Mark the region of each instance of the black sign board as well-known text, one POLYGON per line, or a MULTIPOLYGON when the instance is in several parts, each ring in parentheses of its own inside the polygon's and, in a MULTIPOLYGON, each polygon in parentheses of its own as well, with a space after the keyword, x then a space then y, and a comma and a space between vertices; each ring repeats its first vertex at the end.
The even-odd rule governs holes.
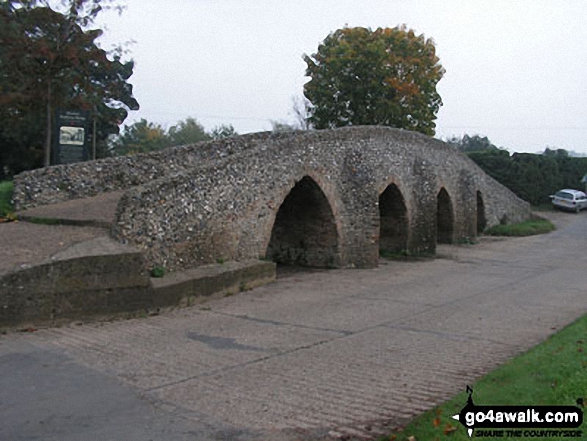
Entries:
POLYGON ((57 113, 56 130, 56 139, 54 153, 54 164, 65 164, 85 161, 91 159, 91 153, 89 147, 89 113, 85 111, 64 111, 62 110, 57 113))

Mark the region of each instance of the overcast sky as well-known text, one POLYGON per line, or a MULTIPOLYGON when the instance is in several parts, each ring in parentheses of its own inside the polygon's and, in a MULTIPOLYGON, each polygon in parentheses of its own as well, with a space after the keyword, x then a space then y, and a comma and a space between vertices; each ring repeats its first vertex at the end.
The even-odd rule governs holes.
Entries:
POLYGON ((403 24, 434 40, 440 60, 447 73, 437 86, 444 103, 437 118, 437 138, 467 133, 488 136, 493 143, 510 150, 535 152, 549 146, 587 153, 587 1, 583 0, 362 0, 175 0, 171 2, 156 0, 127 0, 128 9, 119 17, 113 14, 102 16, 108 30, 100 42, 107 49, 113 42, 136 41, 130 48, 136 71, 130 79, 141 110, 132 113, 127 122, 144 118, 168 127, 189 116, 195 117, 208 129, 223 123, 233 125, 239 133, 270 130, 270 119, 293 122, 292 97, 301 95, 306 81, 303 54, 315 53, 320 42, 332 31, 344 26, 391 27, 403 24))

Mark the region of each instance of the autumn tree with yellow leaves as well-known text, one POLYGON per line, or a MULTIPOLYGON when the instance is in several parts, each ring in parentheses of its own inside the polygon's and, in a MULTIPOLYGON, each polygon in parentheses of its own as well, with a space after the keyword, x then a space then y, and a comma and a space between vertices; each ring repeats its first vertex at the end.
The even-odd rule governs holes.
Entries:
POLYGON ((375 30, 359 27, 339 29, 326 37, 315 54, 303 56, 307 66, 306 75, 311 79, 304 87, 304 95, 310 102, 308 122, 315 128, 319 129, 355 125, 383 125, 416 131, 434 136, 436 115, 443 101, 435 88, 445 72, 437 57, 434 42, 408 29, 405 25, 393 28, 379 28, 375 30))

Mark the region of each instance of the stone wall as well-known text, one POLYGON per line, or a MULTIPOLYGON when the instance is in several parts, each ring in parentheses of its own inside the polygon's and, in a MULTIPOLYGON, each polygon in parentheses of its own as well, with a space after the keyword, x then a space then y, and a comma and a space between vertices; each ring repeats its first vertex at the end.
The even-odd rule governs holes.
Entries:
POLYGON ((0 275, 0 329, 46 325, 57 325, 75 320, 105 319, 154 311, 161 308, 189 305, 214 295, 233 294, 275 281, 275 264, 271 262, 261 262, 257 259, 208 265, 182 272, 173 273, 159 279, 150 278, 146 271, 142 253, 131 247, 122 245, 108 237, 99 237, 66 248, 45 261, 37 264, 27 265, 0 275))
POLYGON ((130 247, 125 247, 106 237, 100 237, 73 246, 55 255, 47 261, 4 274, 0 277, 0 327, 52 324, 78 319, 100 316, 107 316, 115 313, 136 311, 153 306, 154 300, 149 278, 144 269, 143 255, 130 247))
MULTIPOLYGON (((492 226, 502 221, 517 222, 530 217, 529 205, 488 176, 468 158, 442 142, 417 133, 382 127, 355 127, 332 130, 243 136, 226 142, 246 146, 234 154, 189 167, 128 190, 120 201, 114 235, 122 241, 134 244, 144 251, 149 262, 172 269, 195 267, 217 261, 265 257, 281 261, 319 266, 374 267, 378 262, 380 230, 386 236, 391 230, 404 231, 401 239, 386 238, 386 242, 402 241, 410 253, 434 252, 438 240, 449 242, 477 235, 478 199, 482 201, 486 226, 492 226), (379 198, 392 183, 396 189, 395 197, 401 196, 404 207, 400 219, 393 218, 394 208, 386 212, 381 230, 379 198)), ((223 149, 220 142, 215 144, 216 151, 223 149)))
POLYGON ((156 179, 199 167, 204 163, 217 161, 227 156, 253 148, 260 142, 269 137, 269 133, 260 133, 242 137, 231 138, 220 142, 204 142, 191 145, 165 149, 160 151, 121 157, 110 158, 80 163, 55 166, 25 172, 15 176, 13 201, 17 210, 23 210, 37 206, 97 195, 106 192, 124 189, 151 182, 156 179))

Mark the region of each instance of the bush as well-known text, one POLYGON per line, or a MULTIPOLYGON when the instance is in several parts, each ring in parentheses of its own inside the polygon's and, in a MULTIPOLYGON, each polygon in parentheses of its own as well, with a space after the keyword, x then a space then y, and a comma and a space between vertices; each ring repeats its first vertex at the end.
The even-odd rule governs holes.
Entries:
POLYGON ((531 219, 517 224, 497 225, 486 230, 485 234, 495 236, 512 236, 517 237, 544 234, 555 230, 555 226, 550 221, 543 219, 531 219))
POLYGON ((12 199, 13 187, 13 183, 10 181, 4 181, 0 183, 0 216, 6 216, 13 211, 12 199))
POLYGON ((511 190, 518 196, 534 205, 538 205, 549 202, 549 196, 563 188, 584 190, 581 180, 587 172, 587 158, 580 158, 564 156, 554 156, 524 153, 515 153, 510 156, 506 150, 488 150, 468 153, 469 157, 481 167, 486 173, 511 190))
POLYGON ((157 278, 161 278, 164 277, 165 273, 165 268, 158 266, 156 266, 152 268, 151 273, 151 277, 157 278))

